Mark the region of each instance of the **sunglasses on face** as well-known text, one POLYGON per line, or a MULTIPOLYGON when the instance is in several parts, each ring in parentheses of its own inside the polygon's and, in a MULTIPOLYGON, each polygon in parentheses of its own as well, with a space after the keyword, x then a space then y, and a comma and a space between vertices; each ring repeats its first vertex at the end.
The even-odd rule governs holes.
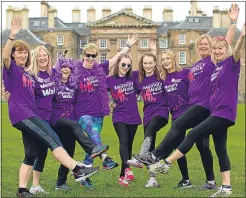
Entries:
POLYGON ((123 63, 120 65, 124 68, 127 67, 128 69, 132 67, 132 65, 130 64, 123 63))
POLYGON ((88 58, 93 57, 91 58, 96 58, 97 56, 97 54, 90 54, 86 53, 85 56, 88 58))

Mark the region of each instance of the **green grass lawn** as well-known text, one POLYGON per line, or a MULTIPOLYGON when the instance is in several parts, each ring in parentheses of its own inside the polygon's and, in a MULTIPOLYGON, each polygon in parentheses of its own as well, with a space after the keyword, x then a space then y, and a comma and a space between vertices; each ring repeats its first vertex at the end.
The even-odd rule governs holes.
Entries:
MULTIPOLYGON (((180 190, 174 190, 173 187, 175 187, 181 178, 180 173, 176 164, 173 165, 170 173, 165 175, 161 174, 157 176, 161 188, 155 189, 146 189, 143 187, 148 179, 148 172, 144 169, 139 169, 133 168, 136 180, 130 183, 130 188, 122 188, 117 185, 117 181, 119 177, 120 169, 119 167, 109 171, 100 170, 99 173, 91 177, 91 178, 96 189, 89 191, 81 187, 79 183, 75 183, 73 177, 69 175, 67 183, 73 189, 68 192, 58 192, 54 191, 58 168, 59 164, 52 156, 49 151, 41 181, 41 185, 50 192, 49 197, 207 197, 216 191, 199 191, 196 186, 204 184, 205 176, 199 154, 195 146, 187 155, 190 178, 191 181, 196 187, 190 189, 180 190)), ((18 187, 18 172, 24 156, 22 140, 20 132, 11 126, 8 116, 7 104, 3 102, 2 107, 2 184, 1 189, 2 193, 2 197, 14 197, 18 187)), ((231 183, 233 190, 232 197, 245 197, 245 104, 238 104, 238 112, 236 125, 229 129, 228 138, 228 151, 231 162, 231 183)), ((117 136, 113 128, 111 117, 105 117, 104 126, 102 132, 102 136, 103 142, 110 145, 108 154, 113 157, 115 161, 120 162, 117 136)), ((137 153, 140 149, 143 138, 143 129, 140 125, 135 138, 133 152, 137 153)), ((211 137, 211 147, 214 158, 214 167, 217 185, 221 185, 221 180, 217 158, 215 154, 213 143, 211 137)), ((74 159, 81 160, 84 158, 84 151, 77 145, 76 151, 74 159)), ((157 143, 159 143, 170 127, 170 123, 158 133, 157 139, 157 143)), ((95 161, 95 165, 102 167, 100 159, 98 157, 95 161)), ((142 113, 142 103, 139 103, 140 108, 142 113)), ((29 187, 32 185, 30 181, 29 187)))

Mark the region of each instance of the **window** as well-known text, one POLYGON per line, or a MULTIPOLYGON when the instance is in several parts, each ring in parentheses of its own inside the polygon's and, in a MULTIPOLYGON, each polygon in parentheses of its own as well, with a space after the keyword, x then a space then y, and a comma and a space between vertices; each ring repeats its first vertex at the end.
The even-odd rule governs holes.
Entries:
POLYGON ((58 35, 57 38, 57 45, 64 45, 64 36, 62 35, 58 35))
POLYGON ((102 48, 107 48, 107 40, 103 39, 101 40, 99 40, 99 47, 102 48))
POLYGON ((162 48, 168 48, 168 42, 167 38, 161 38, 159 41, 159 47, 162 48))
POLYGON ((179 34, 179 44, 186 44, 186 38, 185 34, 179 34))
POLYGON ((61 57, 63 54, 63 52, 61 51, 57 51, 57 58, 61 57))
POLYGON ((199 22, 199 19, 195 19, 195 22, 199 22))
POLYGON ((107 54, 105 53, 101 53, 100 56, 100 63, 106 62, 107 58, 107 54))
POLYGON ((140 48, 148 48, 148 40, 146 39, 141 39, 140 42, 140 48))
POLYGON ((34 21, 33 26, 39 26, 40 25, 40 21, 34 21))
POLYGON ((88 45, 88 40, 80 40, 80 46, 81 50, 87 43, 88 45))
POLYGON ((127 39, 120 39, 120 48, 124 48, 125 47, 127 43, 127 39))
POLYGON ((179 64, 186 64, 186 51, 180 51, 179 54, 179 64))

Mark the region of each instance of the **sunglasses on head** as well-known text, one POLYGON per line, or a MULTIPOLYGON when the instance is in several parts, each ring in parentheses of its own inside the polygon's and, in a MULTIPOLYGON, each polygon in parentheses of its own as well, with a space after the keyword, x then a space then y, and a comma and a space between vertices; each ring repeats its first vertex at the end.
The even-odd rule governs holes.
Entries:
POLYGON ((226 40, 224 36, 217 36, 213 38, 213 40, 217 40, 222 41, 226 40))
POLYGON ((128 69, 132 67, 132 65, 130 64, 123 63, 121 64, 123 68, 124 66, 124 68, 127 67, 128 69))
POLYGON ((91 58, 96 58, 97 56, 97 54, 90 54, 86 53, 85 56, 88 58, 93 57, 91 58))

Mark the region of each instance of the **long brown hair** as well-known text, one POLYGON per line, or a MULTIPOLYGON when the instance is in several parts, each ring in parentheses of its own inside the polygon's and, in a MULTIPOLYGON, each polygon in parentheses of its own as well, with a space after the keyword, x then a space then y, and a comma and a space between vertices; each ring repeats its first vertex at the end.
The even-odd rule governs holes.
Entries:
POLYGON ((153 53, 149 52, 148 52, 144 54, 143 54, 140 59, 139 62, 139 73, 138 77, 140 84, 146 76, 145 69, 144 71, 143 65, 143 61, 144 57, 149 56, 147 57, 152 57, 154 61, 156 64, 155 68, 154 73, 159 81, 160 79, 160 74, 157 67, 157 58, 153 53))
MULTIPOLYGON (((171 58, 172 61, 171 65, 172 63, 172 67, 175 67, 175 71, 182 71, 182 67, 177 63, 176 56, 172 50, 170 49, 168 50, 162 51, 160 55, 160 58, 162 58, 162 55, 165 54, 171 58)), ((160 75, 162 80, 165 80, 168 72, 167 71, 163 65, 161 63, 160 71, 161 69, 160 75)))
POLYGON ((22 40, 16 40, 12 48, 11 52, 11 59, 15 59, 14 58, 12 55, 15 51, 21 51, 26 50, 28 52, 28 56, 27 60, 25 64, 25 68, 28 68, 30 66, 31 62, 31 55, 29 47, 27 43, 22 40))
MULTIPOLYGON (((130 55, 126 54, 121 54, 118 58, 115 64, 114 68, 113 75, 117 77, 119 76, 119 64, 122 59, 122 58, 126 58, 130 59, 132 65, 132 59, 130 55)), ((131 76, 132 70, 132 66, 127 72, 125 76, 127 77, 125 78, 129 78, 131 76)))

